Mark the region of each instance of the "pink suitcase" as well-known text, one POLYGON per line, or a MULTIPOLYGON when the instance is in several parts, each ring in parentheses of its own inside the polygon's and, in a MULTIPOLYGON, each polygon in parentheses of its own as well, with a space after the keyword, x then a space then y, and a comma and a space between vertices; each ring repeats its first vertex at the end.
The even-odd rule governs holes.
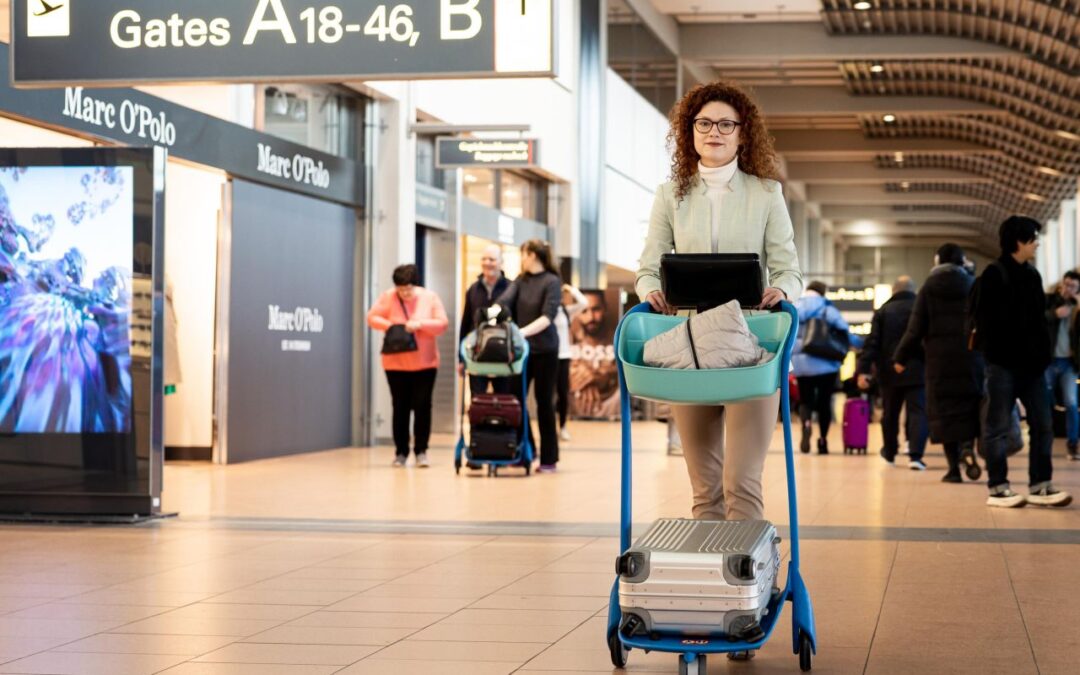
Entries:
POLYGON ((845 454, 866 454, 868 445, 868 436, 871 412, 869 401, 861 397, 847 400, 844 407, 843 426, 843 441, 845 454))

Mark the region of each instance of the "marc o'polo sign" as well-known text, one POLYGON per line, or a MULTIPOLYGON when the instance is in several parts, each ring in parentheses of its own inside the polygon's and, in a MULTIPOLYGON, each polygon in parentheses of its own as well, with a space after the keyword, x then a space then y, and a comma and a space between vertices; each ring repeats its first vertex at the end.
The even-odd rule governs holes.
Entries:
POLYGON ((12 0, 13 82, 17 85, 101 85, 136 82, 301 80, 404 79, 448 77, 549 76, 555 75, 554 0, 271 0, 12 0))
MULTIPOLYGON (((86 89, 82 87, 17 89, 0 80, 0 116, 37 121, 87 137, 136 146, 158 145, 168 149, 170 156, 220 169, 234 176, 352 206, 364 205, 363 167, 348 159, 322 152, 196 111, 130 88, 86 89)), ((0 73, 9 68, 9 46, 0 42, 0 73)))
POLYGON ((531 168, 538 165, 538 141, 534 139, 483 139, 454 137, 454 138, 438 138, 436 149, 436 165, 440 168, 472 168, 479 167, 502 168, 531 168))

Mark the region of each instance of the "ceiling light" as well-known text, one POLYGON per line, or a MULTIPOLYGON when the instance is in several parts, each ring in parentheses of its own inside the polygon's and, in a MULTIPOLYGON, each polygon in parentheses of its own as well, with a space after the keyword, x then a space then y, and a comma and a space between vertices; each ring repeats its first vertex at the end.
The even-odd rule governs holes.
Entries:
POLYGON ((867 1, 860 1, 853 4, 854 10, 864 11, 868 10, 872 8, 872 3, 867 1))
POLYGON ((1047 175, 1055 177, 1060 177, 1063 173, 1053 168, 1044 166, 1039 166, 1038 171, 1047 175))
POLYGON ((882 64, 873 64, 870 68, 870 73, 880 73, 884 72, 885 68, 882 64))
POLYGON ((906 191, 910 189, 910 184, 908 181, 904 181, 900 183, 900 185, 901 189, 906 191))
POLYGON ((894 153, 894 160, 899 163, 903 162, 904 160, 904 153, 899 151, 898 151, 894 153))
POLYGON ((895 115, 891 114, 887 114, 882 117, 882 120, 886 123, 895 123, 897 119, 895 115))
POLYGON ((470 174, 466 174, 464 177, 464 181, 467 183, 474 183, 478 182, 479 179, 475 176, 470 174))
POLYGON ((1058 136, 1069 140, 1076 141, 1080 141, 1080 135, 1078 135, 1062 129, 1060 129, 1055 132, 1058 136))
POLYGON ((1026 193, 1024 196, 1028 199, 1033 201, 1040 202, 1045 202, 1046 198, 1040 195, 1033 193, 1026 193))

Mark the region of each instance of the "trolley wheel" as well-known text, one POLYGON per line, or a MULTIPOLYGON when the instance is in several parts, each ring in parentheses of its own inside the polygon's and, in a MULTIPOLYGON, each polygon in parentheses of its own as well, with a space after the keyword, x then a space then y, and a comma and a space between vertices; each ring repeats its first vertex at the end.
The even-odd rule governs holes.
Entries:
POLYGON ((976 463, 971 465, 966 468, 965 473, 969 480, 975 481, 979 480, 982 474, 982 470, 980 466, 976 463))
POLYGON ((812 646, 810 638, 804 633, 800 633, 800 641, 799 658, 800 668, 802 672, 809 672, 812 667, 812 646))
POLYGON ((615 668, 622 669, 626 667, 628 658, 629 650, 622 643, 618 636, 617 630, 609 630, 608 637, 608 645, 612 663, 615 668))
POLYGON ((697 656, 694 661, 689 663, 681 655, 679 658, 679 675, 706 675, 707 671, 707 661, 706 656, 702 654, 697 656))

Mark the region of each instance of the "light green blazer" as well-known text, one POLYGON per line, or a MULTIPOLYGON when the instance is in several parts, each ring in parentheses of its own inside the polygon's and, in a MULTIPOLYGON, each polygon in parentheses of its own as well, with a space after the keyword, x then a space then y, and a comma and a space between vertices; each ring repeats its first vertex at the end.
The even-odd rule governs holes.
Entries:
MULTIPOLYGON (((780 184, 772 180, 761 179, 737 170, 730 183, 731 192, 724 196, 721 206, 718 253, 759 253, 763 264, 763 282, 765 287, 779 287, 793 303, 803 291, 803 281, 794 241, 794 231, 780 184)), ((712 204, 707 195, 707 186, 696 176, 687 194, 680 202, 676 203, 674 181, 663 184, 657 189, 644 250, 640 259, 636 283, 637 294, 644 301, 650 292, 661 290, 660 257, 667 253, 712 253, 712 204)))

